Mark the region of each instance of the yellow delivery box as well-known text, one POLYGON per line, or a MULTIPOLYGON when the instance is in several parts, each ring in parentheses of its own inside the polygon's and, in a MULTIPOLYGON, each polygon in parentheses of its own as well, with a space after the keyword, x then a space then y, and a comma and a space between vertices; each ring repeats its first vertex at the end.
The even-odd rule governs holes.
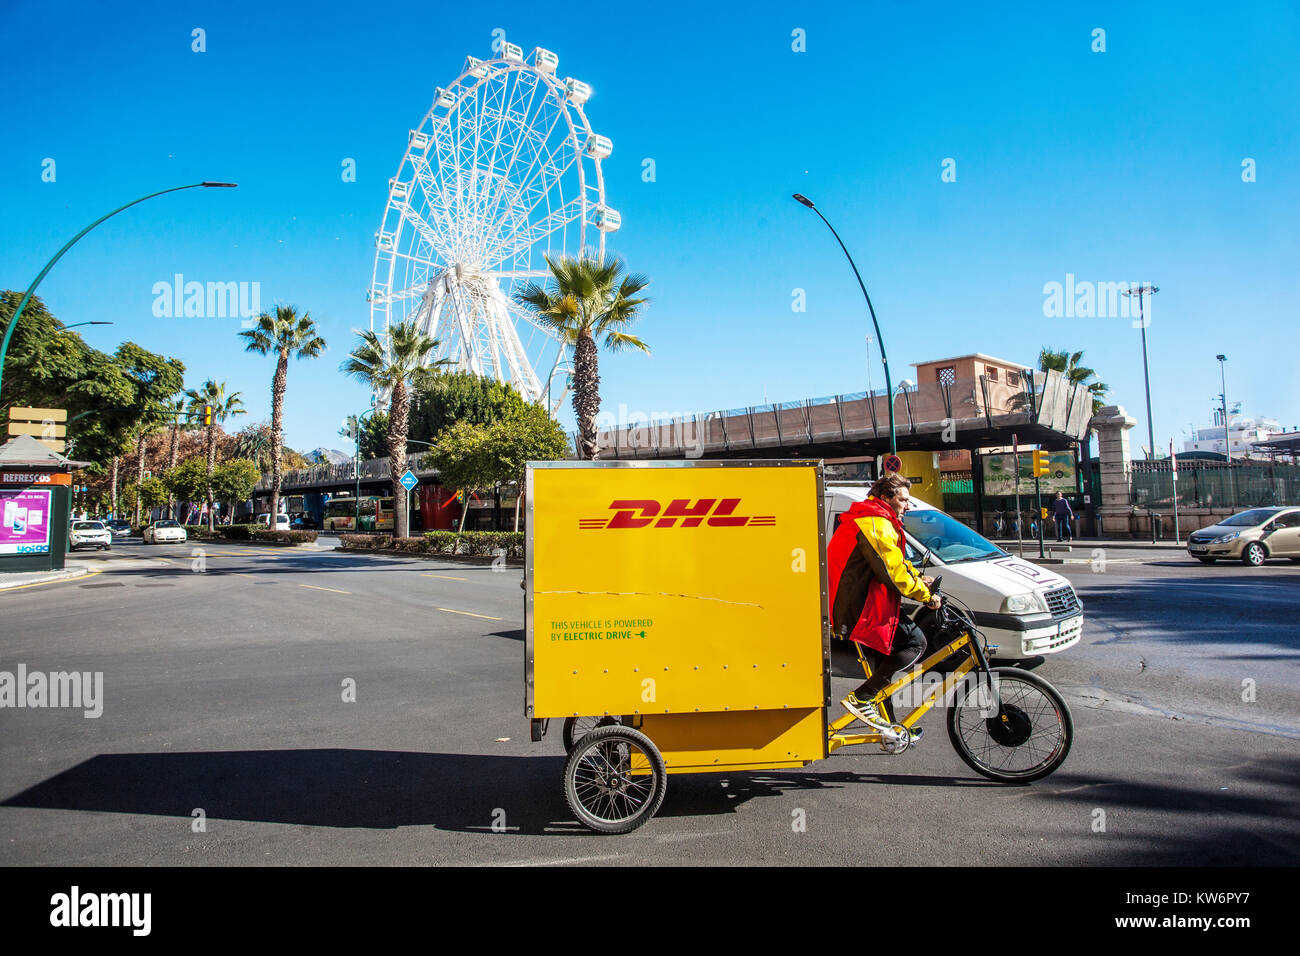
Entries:
POLYGON ((527 474, 526 646, 525 713, 537 725, 549 719, 604 716, 645 733, 655 744, 669 772, 798 766, 826 756, 829 670, 825 553, 820 508, 824 486, 819 461, 531 462, 527 474))

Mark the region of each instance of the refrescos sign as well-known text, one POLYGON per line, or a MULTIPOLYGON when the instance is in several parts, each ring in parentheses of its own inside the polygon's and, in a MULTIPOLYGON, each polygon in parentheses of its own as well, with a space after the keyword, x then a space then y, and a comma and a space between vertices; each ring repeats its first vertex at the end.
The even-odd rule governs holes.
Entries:
POLYGON ((36 554, 49 552, 50 534, 51 494, 50 490, 0 490, 0 554, 36 554))

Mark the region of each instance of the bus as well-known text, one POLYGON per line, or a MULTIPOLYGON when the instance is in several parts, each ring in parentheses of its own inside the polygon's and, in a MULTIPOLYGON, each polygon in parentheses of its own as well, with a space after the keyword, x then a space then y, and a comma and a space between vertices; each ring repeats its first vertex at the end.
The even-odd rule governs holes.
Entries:
POLYGON ((362 496, 359 505, 360 520, 358 524, 358 499, 352 496, 331 497, 325 505, 321 530, 329 532, 353 533, 392 532, 394 524, 394 497, 362 496))

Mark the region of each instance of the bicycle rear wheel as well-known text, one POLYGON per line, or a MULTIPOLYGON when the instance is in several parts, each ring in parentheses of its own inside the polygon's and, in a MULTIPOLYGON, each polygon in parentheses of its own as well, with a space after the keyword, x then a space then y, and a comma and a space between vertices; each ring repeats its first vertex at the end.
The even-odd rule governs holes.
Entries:
POLYGON ((1014 668, 992 668, 1002 706, 997 714, 991 712, 987 685, 982 681, 963 682, 948 713, 948 732, 954 747, 963 761, 980 774, 997 781, 1027 783, 1046 777, 1061 765, 1069 753, 1073 736, 1072 718, 1062 697, 1047 681, 1034 674, 1014 668))

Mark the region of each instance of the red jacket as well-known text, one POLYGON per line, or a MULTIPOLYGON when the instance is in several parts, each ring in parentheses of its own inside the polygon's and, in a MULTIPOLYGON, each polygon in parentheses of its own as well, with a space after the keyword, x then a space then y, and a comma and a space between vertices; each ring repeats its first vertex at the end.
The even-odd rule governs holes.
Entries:
POLYGON ((926 604, 931 595, 919 573, 905 558, 902 550, 905 540, 903 525, 894 510, 879 499, 869 498, 853 505, 843 516, 827 548, 831 616, 835 635, 848 638, 886 654, 890 653, 904 595, 926 604))

